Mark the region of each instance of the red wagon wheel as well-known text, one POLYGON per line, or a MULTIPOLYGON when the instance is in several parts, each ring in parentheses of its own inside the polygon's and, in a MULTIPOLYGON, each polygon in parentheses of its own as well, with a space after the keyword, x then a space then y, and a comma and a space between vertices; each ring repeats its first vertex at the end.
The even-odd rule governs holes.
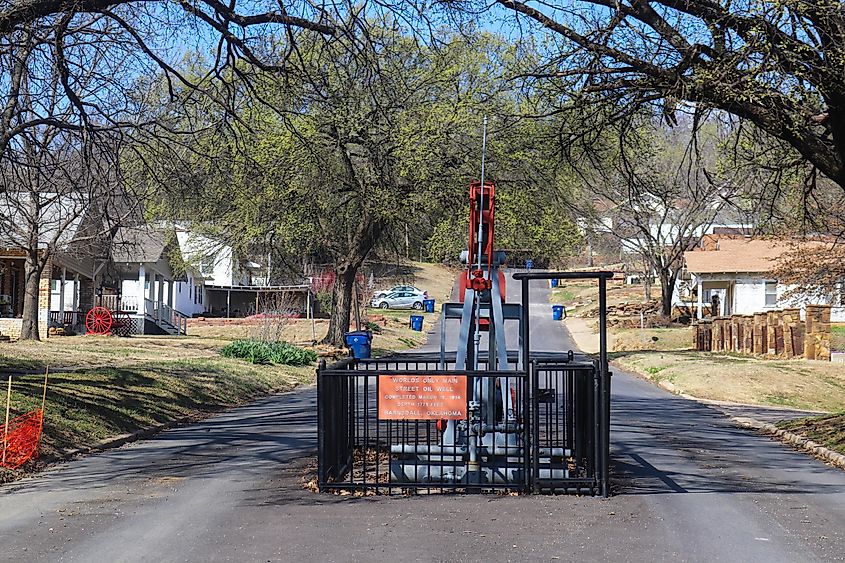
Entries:
POLYGON ((98 335, 104 335, 109 334, 113 323, 113 317, 110 311, 103 307, 94 307, 86 314, 85 325, 88 333, 98 335))

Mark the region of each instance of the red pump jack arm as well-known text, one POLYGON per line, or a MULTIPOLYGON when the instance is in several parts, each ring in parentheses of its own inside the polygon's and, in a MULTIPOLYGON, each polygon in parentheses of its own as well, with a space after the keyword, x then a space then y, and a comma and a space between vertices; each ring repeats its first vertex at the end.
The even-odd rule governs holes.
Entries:
MULTIPOLYGON (((491 289, 492 285, 491 275, 494 252, 495 198, 495 185, 491 182, 485 182, 482 196, 482 183, 474 180, 470 185, 469 191, 470 207, 467 267, 460 289, 460 303, 464 302, 466 289, 481 292, 491 289), (479 222, 481 226, 481 261, 478 255, 479 241, 479 222), (479 261, 483 266, 486 262, 486 268, 478 269, 479 261)), ((505 277, 503 272, 495 270, 499 279, 499 285, 502 301, 505 302, 505 277)), ((489 330, 489 319, 480 319, 479 328, 483 330, 489 330)))

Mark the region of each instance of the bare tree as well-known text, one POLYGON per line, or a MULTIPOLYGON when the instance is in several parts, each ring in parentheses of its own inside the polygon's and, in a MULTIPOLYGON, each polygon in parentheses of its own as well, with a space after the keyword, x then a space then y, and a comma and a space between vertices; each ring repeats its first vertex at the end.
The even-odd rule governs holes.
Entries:
POLYGON ((828 0, 736 3, 729 0, 580 0, 563 5, 539 1, 497 0, 498 4, 513 12, 520 22, 533 23, 563 40, 544 66, 532 73, 569 100, 574 91, 581 100, 599 97, 612 103, 615 116, 650 106, 672 123, 684 100, 728 112, 750 122, 771 135, 786 142, 810 164, 845 190, 845 83, 842 79, 842 65, 845 58, 845 9, 839 0, 828 0))
POLYGON ((13 150, 6 151, 15 158, 4 164, 0 178, 0 244, 22 249, 25 253, 24 272, 24 296, 20 339, 39 339, 38 319, 39 282, 45 269, 58 252, 93 258, 103 240, 117 226, 139 217, 137 205, 143 199, 128 192, 119 164, 120 154, 118 150, 107 151, 100 147, 93 149, 76 135, 48 126, 42 126, 16 139, 13 150))
MULTIPOLYGON (((641 127, 623 127, 623 133, 601 151, 594 146, 581 154, 581 166, 577 165, 584 185, 582 198, 574 200, 572 204, 593 230, 611 235, 619 239, 622 249, 644 265, 644 276, 649 277, 656 274, 661 286, 661 310, 664 315, 670 315, 674 288, 682 266, 683 253, 696 245, 717 216, 727 209, 733 210, 731 203, 736 190, 732 182, 716 178, 706 170, 716 168, 712 141, 707 151, 689 144, 691 131, 670 131, 664 128, 639 124, 641 127)), ((650 292, 650 279, 647 283, 647 296, 650 292)))
POLYGON ((143 183, 134 183, 145 164, 145 147, 166 135, 174 143, 189 144, 195 123, 180 123, 176 130, 166 118, 170 102, 183 101, 176 93, 176 86, 195 92, 223 109, 223 120, 232 114, 233 97, 225 89, 209 92, 203 85, 223 75, 240 75, 242 60, 250 64, 242 68, 281 69, 300 28, 330 34, 333 29, 306 16, 320 17, 320 9, 303 2, 296 15, 277 2, 253 2, 246 8, 234 1, 177 2, 29 1, 0 1, 0 165, 3 213, 0 232, 5 242, 26 249, 24 319, 21 338, 37 338, 38 279, 53 253, 69 243, 68 239, 86 220, 86 240, 93 240, 116 225, 113 202, 120 202, 118 215, 131 216, 140 200, 132 191, 143 183), (180 66, 190 39, 203 48, 216 44, 210 55, 180 66), (286 39, 274 41, 284 52, 266 48, 265 33, 281 30, 286 39), (99 218, 90 223, 92 212, 99 218))

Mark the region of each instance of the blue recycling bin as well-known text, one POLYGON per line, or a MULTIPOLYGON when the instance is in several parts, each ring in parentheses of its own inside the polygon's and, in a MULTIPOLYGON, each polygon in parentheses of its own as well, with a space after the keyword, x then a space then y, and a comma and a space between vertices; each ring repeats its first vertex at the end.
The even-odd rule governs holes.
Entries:
POLYGON ((433 299, 424 299, 423 301, 425 313, 432 313, 434 312, 435 300, 433 299))
POLYGON ((345 334, 345 342, 350 349, 353 358, 360 359, 371 358, 371 352, 372 332, 368 331, 353 331, 345 334))
POLYGON ((564 306, 563 305, 552 305, 552 314, 553 320, 558 321, 563 319, 564 306))
POLYGON ((557 288, 558 286, 559 280, 557 279, 551 279, 550 282, 550 286, 553 288, 557 288))
POLYGON ((422 331, 423 323, 423 316, 419 315, 410 315, 410 328, 415 331, 422 331))

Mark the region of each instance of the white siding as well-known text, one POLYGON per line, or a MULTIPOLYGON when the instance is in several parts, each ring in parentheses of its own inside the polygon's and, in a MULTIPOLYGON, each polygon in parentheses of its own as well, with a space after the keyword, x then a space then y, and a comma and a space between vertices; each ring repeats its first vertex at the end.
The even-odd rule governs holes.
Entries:
POLYGON ((201 278, 196 277, 190 272, 186 274, 187 281, 174 282, 174 307, 180 312, 186 315, 190 316, 202 314, 206 311, 206 302, 207 302, 204 284, 201 278))
MULTIPOLYGON (((771 280, 755 277, 749 275, 732 277, 728 275, 723 275, 705 278, 704 288, 711 287, 718 276, 718 283, 733 283, 733 314, 749 315, 760 312, 794 307, 801 309, 801 318, 805 317, 804 306, 806 302, 798 298, 787 299, 783 297, 792 287, 781 284, 777 286, 778 301, 775 306, 766 306, 766 282, 771 280)), ((831 322, 845 322, 845 307, 839 306, 833 306, 831 312, 831 322)), ((813 299, 812 304, 829 304, 825 299, 813 299)), ((697 283, 697 279, 693 277, 693 283, 697 283)))
POLYGON ((734 290, 733 310, 734 314, 748 315, 757 312, 765 311, 767 308, 765 304, 765 280, 744 278, 746 279, 736 279, 734 290))

